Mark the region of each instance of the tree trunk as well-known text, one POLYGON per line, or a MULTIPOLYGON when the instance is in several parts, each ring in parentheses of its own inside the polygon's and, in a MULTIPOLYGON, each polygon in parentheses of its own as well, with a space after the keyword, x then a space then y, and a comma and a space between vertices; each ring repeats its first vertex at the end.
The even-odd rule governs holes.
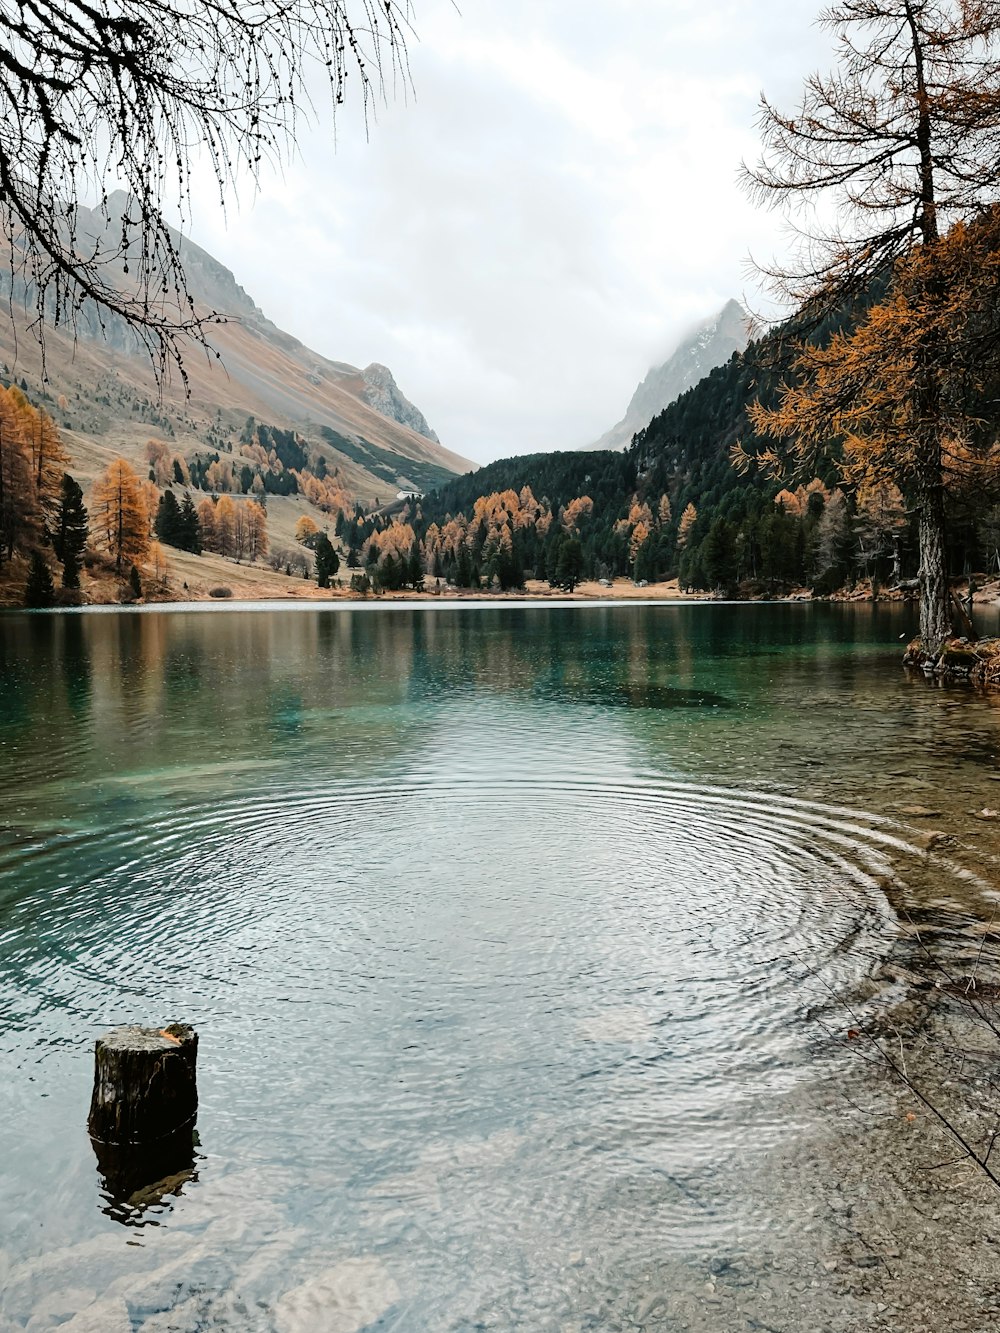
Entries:
POLYGON ((159 1030, 134 1026, 112 1029, 97 1041, 95 1049, 95 1079, 88 1126, 91 1136, 107 1143, 125 1146, 154 1142, 194 1122, 197 1110, 196 1068, 197 1034, 185 1024, 159 1030))
POLYGON ((920 590, 920 638, 923 651, 931 655, 937 655, 951 631, 951 621, 948 600, 949 595, 945 563, 945 521, 943 488, 939 481, 927 489, 921 498, 918 520, 920 560, 919 578, 920 590))
POLYGON ((197 1035, 190 1026, 177 1024, 160 1030, 133 1026, 113 1029, 97 1040, 95 1051, 95 1078, 88 1127, 101 1171, 112 1194, 123 1197, 167 1175, 191 1168, 193 1157, 194 1129, 198 1104, 196 1082, 197 1035))

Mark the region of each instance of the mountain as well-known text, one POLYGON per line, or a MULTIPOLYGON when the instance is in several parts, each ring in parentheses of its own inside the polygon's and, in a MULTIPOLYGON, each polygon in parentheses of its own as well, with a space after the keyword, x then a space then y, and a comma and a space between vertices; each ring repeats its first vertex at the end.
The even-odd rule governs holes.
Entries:
MULTIPOLYGON (((198 313, 222 312, 227 319, 207 331, 215 357, 193 344, 185 358, 189 393, 176 375, 161 388, 127 323, 83 306, 74 334, 57 329, 45 331, 45 360, 27 328, 31 315, 21 318, 16 290, 11 304, 17 318, 0 320, 0 370, 25 385, 31 399, 49 409, 62 431, 73 460, 73 471, 86 485, 117 453, 146 468, 142 453, 150 437, 164 438, 175 452, 188 459, 214 454, 238 456, 252 417, 254 430, 294 433, 306 468, 336 473, 346 489, 367 504, 393 497, 398 489, 425 491, 472 467, 472 463, 442 446, 421 412, 401 393, 390 370, 376 363, 364 369, 320 355, 270 321, 223 263, 190 240, 174 234, 198 313)), ((119 237, 128 200, 121 192, 110 198, 111 227, 101 215, 81 210, 80 235, 119 237)))
POLYGON ((665 362, 651 370, 636 390, 624 417, 589 448, 596 449, 622 449, 628 447, 636 433, 648 426, 654 417, 719 366, 730 360, 734 353, 743 353, 748 343, 748 315, 736 300, 731 300, 713 317, 705 321, 689 334, 665 362))
MULTIPOLYGON (((824 593, 876 573, 885 580, 892 564, 885 550, 897 550, 905 576, 917 568, 915 524, 912 514, 893 526, 894 539, 875 556, 858 538, 857 497, 839 490, 838 448, 833 441, 818 453, 805 475, 779 480, 757 467, 743 475, 732 466, 732 446, 742 444, 752 453, 769 442, 756 437, 749 409, 753 401, 775 407, 788 369, 788 358, 799 335, 824 345, 835 332, 852 328, 885 289, 879 283, 817 324, 800 325, 795 318, 727 358, 653 417, 625 450, 571 451, 498 460, 423 497, 415 524, 418 537, 432 546, 442 577, 465 587, 478 576, 502 579, 519 570, 545 579, 558 572, 561 548, 569 536, 579 538, 585 577, 630 576, 651 583, 678 576, 684 587, 762 595, 807 586, 824 593)), ((953 561, 988 559, 964 535, 954 542, 953 561)))
POLYGON ((365 401, 384 416, 406 426, 435 443, 440 443, 438 436, 429 426, 423 414, 400 391, 390 370, 386 366, 373 362, 364 371, 362 376, 366 386, 363 396, 365 401))

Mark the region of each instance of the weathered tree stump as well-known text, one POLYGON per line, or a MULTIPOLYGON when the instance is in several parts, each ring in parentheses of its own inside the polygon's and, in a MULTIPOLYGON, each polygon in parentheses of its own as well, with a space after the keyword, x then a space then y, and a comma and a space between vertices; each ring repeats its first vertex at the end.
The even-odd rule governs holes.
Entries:
POLYGON ((197 1035, 189 1025, 176 1024, 160 1029, 132 1026, 113 1029, 97 1040, 95 1050, 95 1076, 87 1127, 110 1192, 124 1196, 169 1174, 187 1169, 193 1161, 194 1130, 198 1104, 196 1082, 197 1035))

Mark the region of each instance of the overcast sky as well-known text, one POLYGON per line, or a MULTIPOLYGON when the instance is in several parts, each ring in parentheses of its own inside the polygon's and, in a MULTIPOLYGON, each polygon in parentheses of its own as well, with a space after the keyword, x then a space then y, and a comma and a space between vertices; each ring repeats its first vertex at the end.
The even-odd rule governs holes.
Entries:
POLYGON ((190 233, 229 268, 272 320, 324 355, 361 366, 383 361, 449 447, 478 463, 515 453, 584 446, 621 418, 637 383, 683 331, 735 296, 757 296, 745 264, 750 251, 767 258, 782 248, 781 220, 750 205, 736 183, 739 161, 756 157, 755 109, 761 89, 787 106, 810 69, 829 65, 829 38, 815 27, 811 0, 492 0, 415 0, 416 39, 409 48, 415 94, 381 108, 367 140, 357 115, 342 115, 335 149, 327 122, 301 132, 298 159, 222 217, 205 196, 196 206, 190 233))

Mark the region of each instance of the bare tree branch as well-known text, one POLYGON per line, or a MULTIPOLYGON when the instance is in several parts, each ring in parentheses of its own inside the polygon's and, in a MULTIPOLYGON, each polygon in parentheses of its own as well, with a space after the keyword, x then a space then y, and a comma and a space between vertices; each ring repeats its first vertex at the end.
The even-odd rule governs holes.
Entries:
POLYGON ((121 322, 150 357, 161 380, 173 366, 183 375, 183 354, 192 339, 206 345, 206 330, 218 314, 194 309, 177 241, 163 214, 172 205, 187 213, 195 165, 207 160, 221 200, 231 197, 238 177, 286 157, 294 141, 298 116, 310 106, 308 85, 319 76, 328 88, 334 116, 354 82, 366 118, 394 80, 408 83, 406 41, 412 31, 410 0, 66 0, 0 0, 0 229, 9 245, 7 297, 32 311, 32 329, 43 343, 46 325, 121 322))

